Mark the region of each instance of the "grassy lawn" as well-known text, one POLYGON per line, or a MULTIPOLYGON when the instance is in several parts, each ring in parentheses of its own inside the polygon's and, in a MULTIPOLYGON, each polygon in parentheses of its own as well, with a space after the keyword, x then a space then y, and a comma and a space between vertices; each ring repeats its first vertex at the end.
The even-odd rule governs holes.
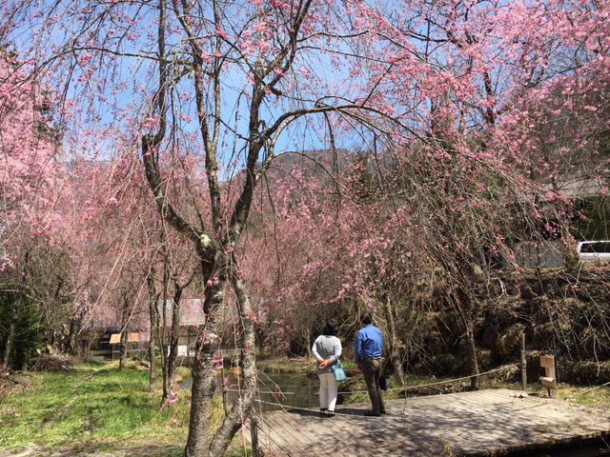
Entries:
MULTIPOLYGON (((582 406, 588 406, 606 409, 610 408, 610 387, 606 386, 602 387, 582 387, 559 383, 557 390, 557 398, 569 401, 582 406)), ((533 394, 531 393, 547 396, 547 389, 541 386, 528 388, 528 393, 533 394)))
MULTIPOLYGON (((606 409, 610 409, 610 385, 600 386, 578 386, 559 382, 555 399, 567 401, 576 405, 606 409)), ((456 382, 451 383, 449 379, 435 378, 413 375, 408 375, 406 379, 407 397, 413 397, 423 395, 435 395, 469 390, 469 381, 456 382), (426 388, 421 388, 434 383, 434 387, 426 388)), ((357 377, 352 388, 353 393, 347 403, 365 403, 369 402, 363 377, 357 377)), ((521 391, 521 384, 481 378, 481 390, 490 389, 509 389, 517 391, 521 391)), ((394 378, 388 380, 391 389, 383 397, 388 400, 401 399, 405 397, 404 391, 394 378)), ((547 397, 548 393, 546 388, 536 381, 529 381, 527 388, 527 395, 547 397)))
POLYGON ((181 392, 177 403, 170 409, 160 409, 160 391, 148 392, 148 369, 131 362, 124 371, 119 371, 117 363, 98 362, 79 365, 70 371, 61 373, 30 373, 20 379, 26 387, 14 389, 0 399, 0 449, 13 450, 34 446, 42 452, 59 451, 72 453, 103 452, 146 446, 146 455, 170 456, 180 456, 186 439, 190 392, 181 392))

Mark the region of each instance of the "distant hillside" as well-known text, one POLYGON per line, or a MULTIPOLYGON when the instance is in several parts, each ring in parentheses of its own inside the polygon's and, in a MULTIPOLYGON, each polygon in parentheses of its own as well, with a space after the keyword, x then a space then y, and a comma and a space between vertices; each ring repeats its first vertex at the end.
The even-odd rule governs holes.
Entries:
POLYGON ((357 155, 344 149, 339 149, 334 154, 328 150, 316 150, 299 152, 297 151, 288 151, 281 154, 276 157, 268 171, 268 178, 278 177, 288 175, 294 171, 298 171, 304 176, 322 179, 327 178, 329 174, 333 175, 344 172, 357 155))
POLYGON ((390 158, 381 156, 375 157, 369 154, 342 149, 338 149, 335 153, 329 150, 313 150, 300 152, 296 151, 287 151, 277 156, 267 172, 267 180, 272 183, 274 179, 286 177, 297 171, 306 178, 315 179, 329 185, 333 185, 333 177, 339 176, 345 176, 346 172, 358 161, 366 162, 366 168, 372 177, 379 176, 384 170, 388 170, 392 167, 388 162, 390 158))

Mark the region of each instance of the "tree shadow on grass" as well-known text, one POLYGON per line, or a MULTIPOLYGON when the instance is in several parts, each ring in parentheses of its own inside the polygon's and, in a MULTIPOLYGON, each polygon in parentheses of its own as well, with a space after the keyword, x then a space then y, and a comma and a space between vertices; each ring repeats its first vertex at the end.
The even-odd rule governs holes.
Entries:
POLYGON ((53 456, 60 457, 140 457, 144 456, 151 457, 181 457, 184 451, 183 447, 175 445, 158 445, 150 444, 145 445, 139 444, 132 446, 126 445, 119 447, 105 447, 101 448, 95 445, 80 445, 69 448, 65 448, 60 451, 54 451, 53 456))

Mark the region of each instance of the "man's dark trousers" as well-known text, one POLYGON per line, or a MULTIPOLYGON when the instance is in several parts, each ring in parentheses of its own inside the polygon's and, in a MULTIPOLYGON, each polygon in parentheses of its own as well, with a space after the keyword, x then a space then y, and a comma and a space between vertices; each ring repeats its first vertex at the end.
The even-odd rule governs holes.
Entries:
POLYGON ((382 363, 382 359, 379 357, 375 358, 365 358, 362 362, 362 370, 372 405, 372 415, 377 416, 385 412, 385 407, 382 392, 379 381, 381 375, 382 363))

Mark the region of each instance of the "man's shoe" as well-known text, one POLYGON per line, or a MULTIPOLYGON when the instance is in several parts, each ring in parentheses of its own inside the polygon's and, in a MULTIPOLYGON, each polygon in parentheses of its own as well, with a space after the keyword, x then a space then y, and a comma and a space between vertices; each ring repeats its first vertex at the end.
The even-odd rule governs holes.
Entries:
POLYGON ((364 415, 368 417, 379 417, 382 415, 380 414, 376 414, 371 411, 366 411, 364 415))

